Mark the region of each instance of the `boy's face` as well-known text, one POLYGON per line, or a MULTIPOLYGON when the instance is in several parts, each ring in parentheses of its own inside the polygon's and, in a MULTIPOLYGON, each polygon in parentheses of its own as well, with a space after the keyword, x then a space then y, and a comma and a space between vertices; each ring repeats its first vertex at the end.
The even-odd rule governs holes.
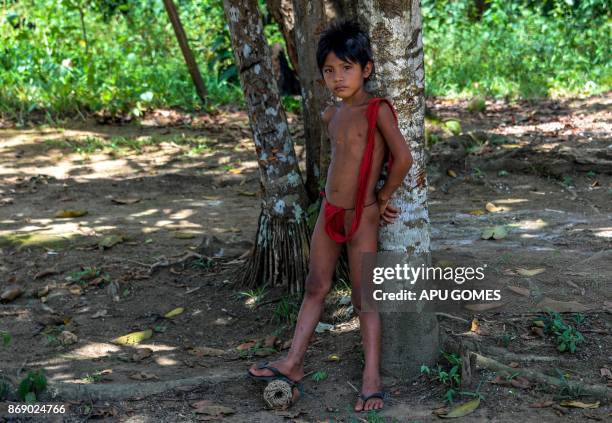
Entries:
POLYGON ((342 60, 336 56, 332 50, 327 56, 322 69, 324 80, 328 89, 332 91, 334 95, 343 99, 349 98, 362 88, 365 80, 370 74, 372 69, 372 63, 368 62, 364 68, 358 63, 350 62, 342 60))

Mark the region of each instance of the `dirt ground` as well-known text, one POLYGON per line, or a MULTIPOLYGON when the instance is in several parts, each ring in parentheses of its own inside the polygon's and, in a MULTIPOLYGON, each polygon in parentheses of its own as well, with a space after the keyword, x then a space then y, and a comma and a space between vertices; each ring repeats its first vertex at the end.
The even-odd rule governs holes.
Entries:
MULTIPOLYGON (((269 410, 261 399, 262 386, 245 378, 247 368, 254 362, 282 357, 292 334, 291 316, 299 305, 279 291, 251 292, 233 284, 232 275, 241 271, 254 236, 259 209, 257 166, 245 112, 228 110, 216 116, 189 116, 161 109, 129 124, 100 124, 94 119, 16 128, 6 121, 0 132, 0 293, 8 295, 0 306, 0 332, 10 333, 10 343, 0 347, 0 377, 13 387, 31 371, 44 368, 49 386, 39 403, 68 405, 66 415, 26 417, 7 413, 6 405, 19 403, 11 391, 0 411, 1 421, 83 421, 94 418, 121 422, 223 420, 229 422, 279 422, 438 421, 433 411, 445 406, 443 384, 424 375, 410 382, 387 376, 382 380, 391 397, 383 411, 369 416, 352 413, 362 365, 358 320, 344 303, 348 290, 340 283, 329 297, 322 321, 333 325, 331 330, 316 334, 306 357, 306 372, 325 372, 327 377, 319 381, 306 377, 306 396, 285 412, 269 410), (136 346, 111 343, 115 337, 151 328, 153 335, 136 346), (201 375, 204 379, 151 395, 151 389, 201 375), (231 408, 225 417, 204 414, 211 403, 231 408), (58 218, 60 211, 81 211, 77 217, 58 218), (164 315, 180 306, 183 310, 173 318, 164 315), (208 256, 183 259, 191 252, 208 256)), ((503 136, 502 143, 482 142, 470 153, 483 163, 503 150, 528 147, 539 153, 520 160, 531 163, 533 171, 470 167, 440 162, 433 147, 430 164, 430 209, 433 263, 481 263, 502 293, 504 307, 483 312, 468 311, 439 317, 441 332, 457 340, 466 339, 503 363, 586 384, 611 387, 612 169, 592 171, 583 163, 564 163, 575 171, 551 175, 538 170, 537 163, 551 151, 566 147, 597 151, 604 166, 612 157, 612 94, 581 100, 554 100, 512 103, 488 102, 486 112, 469 113, 465 102, 431 99, 427 106, 440 121, 460 120, 463 134, 483 133, 488 137, 503 136), (555 338, 533 323, 546 307, 559 311, 585 335, 575 353, 559 353, 555 338), (482 229, 503 224, 508 235, 498 240, 481 240, 482 229)), ((607 400, 531 381, 525 386, 512 386, 508 380, 497 383, 493 372, 474 368, 471 382, 462 390, 483 394, 479 408, 459 421, 473 422, 609 420, 612 411, 607 400), (561 406, 563 399, 592 404, 592 409, 561 406), (549 399, 553 403, 541 408, 531 407, 549 399)), ((438 122, 429 128, 441 138, 438 150, 454 139, 438 122)), ((291 116, 291 127, 303 160, 299 117, 291 116)))

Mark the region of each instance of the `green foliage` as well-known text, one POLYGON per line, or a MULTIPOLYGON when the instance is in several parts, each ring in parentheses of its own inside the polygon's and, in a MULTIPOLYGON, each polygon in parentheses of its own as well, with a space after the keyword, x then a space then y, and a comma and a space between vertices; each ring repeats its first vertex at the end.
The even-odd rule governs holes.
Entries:
POLYGON ((274 311, 273 318, 276 321, 280 323, 286 323, 292 325, 297 321, 297 317, 299 310, 299 299, 295 296, 284 296, 278 303, 274 311))
POLYGON ((464 393, 459 391, 461 384, 461 375, 462 363, 461 359, 458 355, 442 351, 442 354, 447 363, 446 367, 442 367, 439 363, 436 369, 432 369, 428 366, 423 364, 420 369, 421 373, 433 378, 443 384, 447 389, 444 395, 444 400, 450 404, 454 402, 456 395, 464 393))
POLYGON ((2 344, 4 347, 8 347, 12 341, 12 337, 10 333, 4 331, 0 331, 0 339, 2 339, 2 344))
POLYGON ((313 381, 318 382, 322 381, 328 378, 328 374, 324 371, 315 371, 317 372, 313 373, 311 377, 313 381))
MULTIPOLYGON (((575 353, 577 349, 578 344, 582 343, 585 339, 581 332, 577 330, 574 326, 567 324, 563 318, 558 312, 548 311, 545 316, 541 317, 540 319, 544 324, 544 332, 555 336, 558 351, 565 352, 575 353)), ((573 316, 574 322, 578 325, 583 324, 586 318, 584 315, 578 313, 573 316)))
MULTIPOLYGON (((203 106, 197 96, 161 0, 25 0, 15 1, 1 0, 0 5, 0 114, 23 121, 32 113, 42 113, 50 121, 61 114, 77 115, 86 111, 105 111, 114 114, 128 113, 137 116, 154 107, 173 107, 193 111, 201 110, 203 106)), ((426 91, 429 95, 462 96, 474 99, 470 107, 475 111, 483 110, 482 96, 529 97, 562 94, 592 94, 609 90, 612 80, 609 66, 611 26, 609 4, 604 0, 547 0, 542 2, 489 0, 483 14, 475 12, 473 0, 423 0, 426 91)), ((176 3, 207 89, 210 105, 242 104, 243 100, 221 0, 182 0, 176 3)), ((258 0, 263 12, 264 31, 270 43, 283 43, 282 35, 265 8, 265 1, 258 0)), ((299 111, 300 101, 295 97, 284 97, 283 104, 290 111, 299 111)), ((435 142, 435 135, 428 142, 435 142)))
POLYGON ((18 397, 22 400, 29 403, 36 401, 38 396, 47 388, 47 380, 45 375, 44 368, 36 371, 30 371, 27 375, 19 384, 17 392, 18 397))
POLYGON ((609 90, 612 80, 609 66, 611 25, 609 3, 604 0, 548 0, 543 2, 490 0, 481 16, 475 17, 473 0, 423 0, 424 39, 426 74, 426 89, 429 95, 462 96, 486 95, 500 97, 535 97, 569 93, 592 94, 609 90))

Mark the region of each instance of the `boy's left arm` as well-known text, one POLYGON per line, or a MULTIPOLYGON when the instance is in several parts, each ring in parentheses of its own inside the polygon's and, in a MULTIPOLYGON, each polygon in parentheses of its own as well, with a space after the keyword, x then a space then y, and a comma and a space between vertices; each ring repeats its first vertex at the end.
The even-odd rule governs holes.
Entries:
POLYGON ((397 188, 402 184, 405 177, 413 164, 413 159, 405 139, 399 129, 394 116, 388 104, 382 103, 379 110, 377 121, 377 126, 381 133, 393 157, 393 164, 384 185, 378 193, 378 200, 381 218, 389 224, 397 217, 398 211, 394 208, 388 205, 389 200, 397 188))

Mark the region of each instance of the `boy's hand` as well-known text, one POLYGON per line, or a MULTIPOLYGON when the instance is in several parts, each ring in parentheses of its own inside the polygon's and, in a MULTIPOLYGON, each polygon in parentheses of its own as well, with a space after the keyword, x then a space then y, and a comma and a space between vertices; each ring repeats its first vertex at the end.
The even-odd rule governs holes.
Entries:
POLYGON ((397 218, 399 214, 399 210, 393 207, 389 204, 390 199, 379 196, 378 201, 379 211, 382 222, 381 223, 387 224, 392 223, 397 218))

